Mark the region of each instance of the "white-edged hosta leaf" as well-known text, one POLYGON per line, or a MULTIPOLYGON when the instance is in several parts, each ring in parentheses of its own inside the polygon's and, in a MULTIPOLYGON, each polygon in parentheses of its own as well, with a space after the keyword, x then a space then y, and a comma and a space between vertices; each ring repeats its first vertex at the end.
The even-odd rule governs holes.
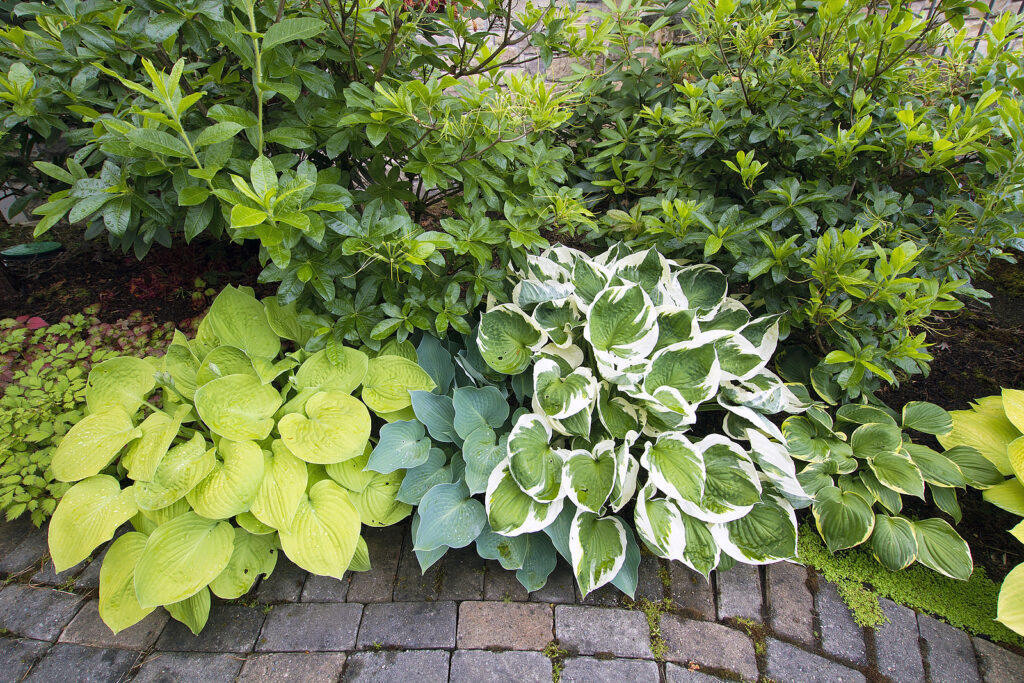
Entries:
POLYGON ((868 459, 868 464, 872 471, 881 483, 897 492, 916 496, 923 499, 924 491, 924 479, 921 472, 909 457, 901 453, 891 453, 881 452, 868 459))
POLYGON ((589 511, 578 510, 570 528, 569 546, 572 566, 581 592, 585 596, 594 590, 611 581, 619 571, 626 558, 626 531, 622 522, 616 517, 601 517, 589 511))
POLYGON ((321 480, 311 486, 307 495, 300 504, 290 529, 279 531, 281 546, 285 553, 296 565, 313 573, 341 579, 353 558, 360 534, 361 525, 359 513, 344 489, 331 480, 321 480))
POLYGON ((48 544, 55 571, 61 572, 87 559, 95 548, 112 538, 115 531, 138 511, 135 500, 134 487, 129 486, 122 490, 116 478, 105 475, 95 475, 77 483, 64 494, 51 518, 48 530, 48 544))
POLYGON ((197 432, 190 440, 171 448, 161 461, 151 481, 135 483, 136 502, 141 510, 157 510, 168 507, 181 499, 212 471, 216 463, 215 449, 207 449, 207 444, 202 434, 197 432))
POLYGON ((720 305, 725 298, 728 288, 726 276, 719 269, 707 264, 698 264, 683 267, 675 274, 674 278, 679 288, 686 298, 688 307, 696 309, 703 314, 710 312, 720 305))
POLYGON ((902 437, 899 427, 891 424, 871 423, 859 426, 852 434, 850 438, 850 443, 857 458, 871 458, 884 454, 892 454, 898 452, 902 444, 902 437))
POLYGON ((305 404, 305 415, 294 413, 283 416, 277 426, 285 445, 297 457, 306 462, 316 464, 331 464, 357 457, 362 454, 370 436, 371 420, 366 407, 362 402, 348 394, 338 391, 324 391, 313 395, 305 404))
POLYGON ((226 522, 206 519, 192 512, 188 512, 160 525, 149 537, 135 569, 135 587, 140 605, 150 607, 178 602, 197 593, 208 585, 227 565, 232 554, 234 537, 233 527, 226 522))
POLYGON ((605 382, 599 394, 597 405, 598 416, 601 424, 611 437, 618 439, 624 439, 630 432, 641 433, 647 418, 644 411, 622 396, 612 396, 605 382))
POLYGON ((381 473, 389 473, 399 469, 409 469, 414 468, 426 462, 431 446, 431 440, 427 438, 424 426, 418 421, 396 421, 382 426, 380 430, 380 439, 370 456, 366 468, 381 473))
POLYGON ((562 487, 563 459, 561 455, 550 447, 551 429, 538 415, 527 414, 519 417, 510 434, 508 442, 509 470, 512 477, 526 494, 540 502, 546 503, 560 498, 563 492, 562 487))
POLYGON ((795 514, 791 506, 782 498, 766 497, 741 518, 722 524, 713 524, 710 528, 713 537, 723 551, 737 561, 749 564, 764 564, 796 557, 797 528, 795 514))
POLYGON ((637 479, 640 469, 640 464, 629 452, 630 442, 622 442, 615 451, 616 467, 616 474, 610 498, 609 505, 614 512, 618 512, 628 503, 633 500, 637 486, 637 479))
POLYGON ((812 509, 816 525, 820 534, 831 552, 856 546, 868 539, 874 527, 875 517, 868 502, 856 493, 843 491, 833 486, 820 488, 816 493, 812 509))
POLYGON ((271 535, 254 535, 243 529, 235 527, 233 551, 227 566, 209 585, 210 590, 221 599, 236 599, 247 593, 259 575, 269 576, 275 567, 277 559, 277 539, 271 535))
POLYGON ((870 542, 872 553, 878 562, 891 571, 900 571, 914 562, 917 557, 917 542, 912 523, 904 517, 895 517, 878 513, 875 517, 875 523, 870 542))
POLYGON ((719 337, 713 341, 724 379, 744 380, 749 378, 761 371, 769 359, 762 357, 755 346, 739 333, 734 333, 719 337))
POLYGON ((940 519, 932 518, 912 522, 918 547, 917 558, 920 563, 947 577, 967 581, 973 572, 973 562, 969 546, 948 523, 940 519))
POLYGON ((509 472, 507 461, 493 471, 489 480, 485 500, 485 508, 491 529, 497 533, 508 536, 515 536, 545 529, 558 515, 562 510, 564 498, 558 498, 548 504, 538 502, 522 491, 509 472))
POLYGON ((571 280, 575 290, 575 296, 582 311, 587 312, 599 293, 605 289, 610 281, 611 275, 606 268, 585 257, 576 258, 571 270, 571 280))
POLYGON ((902 411, 902 422, 903 428, 934 435, 948 434, 953 427, 952 418, 949 413, 940 407, 932 403, 917 401, 911 401, 904 405, 902 411))
POLYGON ((761 500, 761 484, 752 460, 739 445, 723 436, 712 434, 693 445, 703 455, 705 475, 704 495, 699 506, 684 498, 676 500, 683 512, 706 522, 723 523, 737 519, 748 513, 754 504, 761 500))
POLYGON ((263 384, 256 376, 244 374, 234 374, 215 379, 198 388, 195 393, 195 406, 200 417, 213 433, 224 438, 237 441, 253 440, 258 441, 265 439, 274 427, 273 415, 282 404, 281 395, 273 386, 263 384))
POLYGON ((496 429, 503 425, 509 414, 509 403, 494 386, 488 386, 483 388, 467 387, 460 387, 455 389, 452 396, 452 401, 454 412, 453 427, 460 438, 466 439, 470 433, 483 426, 487 426, 496 429))
POLYGON ((90 371, 86 391, 86 402, 90 413, 98 413, 111 409, 120 408, 130 415, 134 414, 154 389, 156 383, 154 366, 145 360, 126 356, 109 359, 94 366, 90 371))
POLYGON ((597 513, 602 509, 611 494, 616 474, 616 462, 613 442, 609 440, 597 445, 592 452, 580 449, 567 452, 563 467, 563 478, 565 491, 569 498, 579 507, 597 513))
POLYGON ((198 636, 204 627, 208 619, 211 605, 211 592, 205 587, 197 593, 184 600, 174 603, 165 606, 172 618, 186 625, 194 635, 198 636))
POLYGON ((605 287, 592 302, 584 327, 584 337, 595 351, 616 359, 632 360, 645 357, 652 352, 657 342, 659 333, 656 310, 648 294, 637 283, 605 287))
POLYGON ((836 410, 835 417, 836 422, 862 425, 874 423, 897 426, 897 420, 885 410, 876 406, 850 403, 842 405, 836 410))
POLYGON ((698 342, 684 342, 660 350, 651 359, 648 372, 644 378, 644 391, 670 410, 685 415, 695 411, 695 406, 717 394, 722 372, 714 345, 698 342))
POLYGON ((572 330, 573 325, 577 323, 578 315, 571 301, 557 302, 542 302, 533 310, 532 317, 535 323, 548 334, 551 343, 558 347, 564 347, 572 343, 573 339, 572 330))
POLYGON ((67 482, 77 481, 98 474, 111 463, 126 444, 142 435, 142 431, 134 426, 130 415, 118 406, 87 415, 74 425, 61 440, 54 452, 51 462, 52 473, 57 480, 67 482))
POLYGON ((651 480, 657 488, 674 500, 686 500, 699 505, 704 493, 705 469, 702 455, 684 434, 677 432, 667 432, 660 435, 654 443, 647 441, 640 463, 649 473, 651 480))
POLYGON ((487 517, 484 506, 478 501, 470 496, 465 486, 460 483, 436 485, 425 494, 419 504, 420 525, 415 548, 425 551, 433 550, 443 545, 452 548, 464 547, 474 541, 487 524, 487 517))
POLYGON ((666 498, 653 498, 657 492, 650 480, 639 493, 634 514, 636 529, 643 541, 652 552, 661 557, 683 561, 683 553, 686 547, 686 527, 683 521, 683 514, 676 503, 666 498))
POLYGON ((392 355, 381 355, 369 360, 363 382, 361 397, 366 406, 378 414, 395 412, 413 404, 409 392, 420 390, 429 392, 436 386, 433 380, 416 362, 400 356, 392 355))
POLYGON ((561 302, 573 295, 574 291, 572 284, 552 281, 544 281, 521 279, 514 286, 511 299, 513 304, 524 310, 531 310, 539 304, 546 303, 561 302))
POLYGON ((534 398, 544 414, 552 419, 560 420, 576 414, 593 404, 597 397, 598 385, 590 369, 585 367, 578 368, 564 376, 557 363, 549 359, 539 359, 534 366, 534 398))
POLYGON ((295 457, 280 440, 276 440, 271 444, 272 452, 263 451, 263 476, 249 510, 257 520, 275 529, 289 529, 299 505, 303 499, 308 480, 307 464, 295 457))
POLYGON ((477 335, 477 344, 481 355, 487 364, 496 371, 509 375, 515 375, 524 371, 530 364, 536 351, 543 347, 547 340, 547 335, 534 320, 518 307, 512 304, 501 304, 483 314, 477 335))

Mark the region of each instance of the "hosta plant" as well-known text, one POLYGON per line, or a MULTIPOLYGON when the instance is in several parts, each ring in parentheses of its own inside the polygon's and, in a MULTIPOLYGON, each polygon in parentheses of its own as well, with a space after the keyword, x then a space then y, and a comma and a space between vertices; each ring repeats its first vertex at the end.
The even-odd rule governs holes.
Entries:
POLYGON ((478 331, 478 351, 489 366, 531 389, 530 410, 517 417, 488 477, 484 504, 489 526, 499 536, 518 538, 544 529, 568 558, 584 595, 611 581, 637 557, 631 525, 622 515, 631 512, 637 533, 652 553, 683 562, 706 576, 725 559, 760 565, 796 555, 795 508, 808 502, 783 444, 782 433, 766 416, 803 410, 803 402, 767 366, 777 342, 776 318, 752 318, 741 302, 727 296, 726 276, 712 266, 675 264, 654 250, 631 253, 619 246, 594 258, 563 246, 529 259, 514 288, 512 303, 496 306, 484 314, 478 331))
POLYGON ((926 402, 909 402, 899 414, 881 407, 853 404, 841 406, 833 417, 819 406, 812 406, 804 415, 789 417, 782 426, 792 457, 805 462, 797 476, 806 491, 814 497, 812 511, 818 531, 832 552, 869 542, 872 553, 882 565, 895 572, 917 561, 943 575, 966 581, 974 567, 968 545, 947 522, 939 518, 915 519, 902 515, 904 496, 914 496, 924 501, 926 489, 934 505, 958 522, 962 515, 957 499, 957 489, 990 487, 1002 480, 996 468, 975 449, 965 446, 952 447, 942 453, 912 441, 909 431, 938 436, 941 441, 954 425, 949 413, 937 406, 926 402))
MULTIPOLYGON (((981 398, 972 405, 970 410, 952 411, 953 429, 939 438, 945 448, 976 448, 998 471, 994 484, 982 493, 985 500, 1016 515, 1024 517, 1024 423, 1024 390, 1003 389, 1000 395, 981 398)), ((997 619, 1011 629, 1024 636, 1024 564, 1019 564, 1005 577, 1000 591, 997 610, 997 619)), ((1024 542, 1024 521, 1009 530, 1019 541, 1024 542)))
POLYGON ((270 298, 261 304, 249 289, 228 287, 218 295, 192 341, 177 333, 165 356, 157 361, 123 357, 107 360, 91 369, 85 391, 86 414, 66 435, 53 456, 52 469, 57 480, 77 483, 68 490, 55 511, 49 529, 49 547, 58 572, 84 560, 127 521, 135 528, 112 543, 100 569, 100 617, 116 632, 134 624, 161 605, 197 633, 206 622, 212 595, 234 599, 246 593, 258 576, 271 574, 280 548, 296 564, 313 573, 340 578, 346 570, 368 570, 370 561, 360 527, 390 525, 409 515, 412 508, 396 499, 405 471, 351 478, 347 464, 372 449, 373 415, 389 421, 410 407, 409 389, 433 389, 434 381, 412 360, 385 352, 372 358, 361 351, 343 347, 324 348, 323 338, 312 335, 317 323, 270 298))

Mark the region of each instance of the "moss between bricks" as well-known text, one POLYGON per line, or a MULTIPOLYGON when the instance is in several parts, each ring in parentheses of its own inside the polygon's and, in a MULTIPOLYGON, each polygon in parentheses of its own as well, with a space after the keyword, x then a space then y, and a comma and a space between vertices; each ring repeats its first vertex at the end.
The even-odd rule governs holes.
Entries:
POLYGON ((629 609, 641 611, 645 616, 648 624, 651 650, 655 659, 660 662, 664 661, 667 653, 667 645, 661 633, 661 614, 669 612, 672 607, 672 599, 666 598, 655 602, 642 597, 636 601, 625 600, 625 606, 629 609))
POLYGON ((986 636, 994 641, 1024 646, 1024 639, 995 620, 999 585, 985 575, 983 568, 977 567, 967 582, 947 578, 918 564, 898 572, 890 572, 880 565, 867 551, 857 548, 833 554, 827 550, 817 532, 807 523, 800 528, 798 543, 798 560, 814 568, 836 587, 839 594, 850 609, 856 622, 861 626, 874 627, 886 621, 879 602, 879 597, 886 597, 897 603, 935 616, 958 628, 973 634, 986 636))
POLYGON ((560 678, 564 665, 565 658, 569 655, 568 651, 560 647, 556 640, 552 640, 547 644, 541 653, 551 661, 552 667, 552 679, 553 683, 559 683, 560 678))

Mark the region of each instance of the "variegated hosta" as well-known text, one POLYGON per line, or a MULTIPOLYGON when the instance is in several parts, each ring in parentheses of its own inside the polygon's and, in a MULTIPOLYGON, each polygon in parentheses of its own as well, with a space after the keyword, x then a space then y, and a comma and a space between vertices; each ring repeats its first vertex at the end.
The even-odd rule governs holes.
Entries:
POLYGON ((796 551, 795 508, 808 503, 778 429, 766 416, 782 412, 799 412, 805 405, 767 366, 779 336, 774 317, 752 318, 740 301, 728 297, 726 277, 710 265, 680 265, 651 250, 632 254, 620 245, 594 258, 562 246, 532 258, 514 289, 512 303, 494 307, 482 316, 478 341, 480 354, 495 371, 523 376, 532 393, 531 411, 515 420, 501 459, 488 479, 485 502, 488 523, 495 533, 512 538, 544 530, 572 564, 583 594, 611 581, 622 588, 621 572, 634 570, 639 554, 630 524, 618 514, 631 503, 636 532, 653 553, 684 562, 706 576, 725 557, 756 565, 793 557, 796 551), (698 422, 698 411, 715 408, 719 417, 698 422), (707 433, 714 424, 722 424, 722 433, 707 433))
POLYGON ((112 543, 101 568, 99 612, 114 632, 129 627, 161 605, 197 633, 208 618, 211 594, 232 599, 247 593, 258 576, 272 572, 280 547, 294 563, 312 572, 340 578, 345 571, 369 569, 369 558, 360 525, 386 526, 411 514, 411 506, 397 499, 407 470, 396 467, 383 472, 361 472, 372 447, 370 411, 390 422, 412 414, 409 390, 430 390, 435 382, 419 367, 410 345, 387 344, 375 357, 313 337, 316 321, 310 324, 291 307, 281 308, 272 298, 260 303, 248 289, 228 287, 217 297, 193 341, 178 333, 162 359, 115 358, 96 365, 89 375, 86 416, 66 434, 51 463, 57 480, 77 482, 60 501, 49 527, 49 549, 58 572, 83 561, 127 521, 135 528, 112 543), (292 341, 296 351, 282 352, 282 338, 292 341), (159 387, 162 402, 149 400, 159 387))
POLYGON ((913 401, 904 406, 901 414, 880 407, 850 404, 838 408, 834 419, 817 405, 809 408, 805 415, 790 417, 782 426, 792 456, 805 462, 796 476, 814 500, 812 510, 818 530, 830 550, 836 551, 868 542, 876 560, 893 572, 904 568, 916 561, 944 575, 966 580, 974 570, 969 547, 950 525, 939 518, 915 520, 901 515, 904 494, 924 499, 927 489, 931 502, 958 522, 962 516, 955 490, 968 487, 987 488, 1003 482, 1000 472, 976 448, 949 443, 946 436, 954 425, 949 413, 934 404, 913 401), (906 430, 935 435, 949 449, 941 453, 912 441, 906 430))

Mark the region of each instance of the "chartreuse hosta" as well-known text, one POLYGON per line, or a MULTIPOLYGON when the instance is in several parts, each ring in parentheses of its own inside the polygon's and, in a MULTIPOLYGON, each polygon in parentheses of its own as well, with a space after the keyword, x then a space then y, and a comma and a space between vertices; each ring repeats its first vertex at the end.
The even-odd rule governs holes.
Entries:
POLYGON ((934 435, 945 445, 953 423, 950 414, 933 403, 909 402, 900 413, 874 406, 848 404, 839 408, 833 417, 816 405, 803 415, 791 417, 782 425, 792 456, 806 462, 797 476, 806 491, 814 496, 812 510, 818 530, 831 552, 869 542, 873 554, 882 565, 895 572, 917 561, 944 575, 965 581, 974 569, 969 547, 950 525, 939 518, 913 519, 901 515, 904 494, 925 500, 926 489, 933 504, 957 521, 962 517, 955 490, 968 487, 986 488, 1002 482, 1002 475, 974 448, 958 445, 941 453, 911 441, 908 430, 934 435))
MULTIPOLYGON (((767 366, 779 336, 774 318, 752 318, 740 301, 728 297, 726 278, 718 269, 703 265, 682 266, 651 250, 631 254, 620 246, 594 258, 563 246, 529 258, 509 302, 484 313, 478 332, 478 351, 489 366, 530 389, 530 409, 516 416, 508 439, 498 444, 485 491, 486 522, 494 533, 514 540, 539 538, 542 530, 572 566, 584 595, 610 581, 623 588, 635 574, 639 552, 631 525, 619 514, 632 503, 635 530, 648 548, 659 556, 679 560, 705 575, 722 562, 768 563, 795 556, 797 530, 793 508, 809 504, 782 441, 784 436, 767 415, 803 410, 804 404, 767 366)), ((425 523, 425 503, 419 512, 425 523)))
MULTIPOLYGON (((1024 391, 1003 389, 1001 395, 982 398, 972 404, 971 410, 952 411, 953 428, 948 434, 938 437, 943 446, 953 449, 976 449, 997 471, 985 482, 991 485, 982 493, 985 500, 1013 514, 1024 517, 1024 418, 1024 391)), ((1005 577, 998 597, 997 620, 1024 636, 1024 564, 1019 564, 1005 577)), ((1024 521, 1008 531, 1020 541, 1024 543, 1024 521)))
POLYGON ((94 366, 86 388, 87 415, 70 430, 53 455, 52 469, 58 480, 76 483, 61 500, 49 527, 50 552, 58 572, 84 560, 127 521, 135 528, 112 543, 101 567, 99 612, 115 633, 134 624, 161 605, 197 633, 206 622, 212 594, 233 599, 247 593, 258 576, 271 574, 280 547, 295 564, 316 574, 340 577, 347 570, 368 570, 369 558, 360 525, 386 526, 411 514, 411 506, 397 500, 405 469, 366 474, 353 465, 371 451, 371 413, 389 421, 411 414, 409 389, 432 390, 434 381, 396 345, 386 345, 376 357, 338 345, 326 347, 292 307, 279 307, 272 298, 260 303, 248 289, 228 287, 217 297, 193 341, 177 333, 165 356, 153 362, 123 356, 94 366), (289 340, 294 351, 285 351, 281 340, 289 340), (158 389, 163 401, 150 400, 158 389))

